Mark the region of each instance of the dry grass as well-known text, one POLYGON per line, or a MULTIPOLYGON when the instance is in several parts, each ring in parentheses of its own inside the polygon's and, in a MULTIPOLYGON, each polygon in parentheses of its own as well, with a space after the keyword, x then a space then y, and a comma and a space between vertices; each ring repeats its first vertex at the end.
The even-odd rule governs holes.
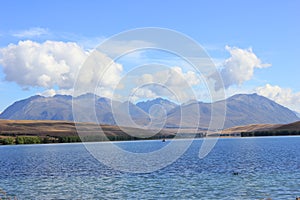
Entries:
POLYGON ((222 134, 230 134, 234 133, 249 132, 260 131, 271 130, 281 126, 282 125, 276 124, 253 124, 249 125, 243 126, 238 126, 226 129, 222 131, 222 134))
POLYGON ((282 130, 289 131, 299 131, 300 129, 300 121, 299 121, 297 122, 296 122, 288 124, 254 124, 242 126, 238 126, 226 129, 221 132, 223 134, 232 134, 244 132, 248 132, 267 131, 284 131, 282 130))
MULTIPOLYGON (((152 130, 132 128, 123 127, 121 130, 118 126, 104 125, 100 125, 93 123, 76 123, 76 127, 74 122, 67 121, 35 120, 0 120, 0 135, 3 136, 13 135, 14 136, 22 135, 35 136, 42 136, 40 137, 49 136, 55 137, 62 136, 78 136, 77 130, 80 130, 80 133, 86 135, 94 135, 99 133, 99 129, 103 131, 105 135, 110 136, 117 136, 128 135, 125 133, 129 133, 132 135, 139 137, 139 136, 143 137, 147 137, 147 135, 154 135, 152 130)), ((173 132, 161 130, 159 134, 166 135, 173 135, 173 132)))

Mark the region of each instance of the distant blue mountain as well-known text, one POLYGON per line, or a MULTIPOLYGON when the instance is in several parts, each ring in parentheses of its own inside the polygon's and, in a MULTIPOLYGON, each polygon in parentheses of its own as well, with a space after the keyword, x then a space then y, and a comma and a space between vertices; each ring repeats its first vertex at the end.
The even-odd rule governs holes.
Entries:
MULTIPOLYGON (((236 126, 252 124, 284 124, 294 122, 300 120, 293 111, 265 97, 255 94, 237 94, 225 100, 221 101, 215 102, 213 106, 216 110, 221 109, 222 105, 226 105, 226 117, 224 123, 225 128, 236 126)), ((181 122, 179 117, 181 113, 188 113, 188 116, 185 116, 183 121, 181 121, 182 125, 187 127, 195 125, 196 114, 200 113, 199 126, 204 128, 208 127, 211 119, 210 118, 212 111, 212 103, 206 103, 198 102, 189 104, 176 108, 169 113, 168 118, 168 126, 175 126, 181 122)), ((222 120, 222 116, 215 115, 215 119, 220 121, 222 120)))
POLYGON ((300 117, 300 113, 295 111, 294 112, 299 119, 300 117))
MULTIPOLYGON (((116 125, 115 116, 119 116, 119 119, 123 119, 123 116, 126 116, 128 111, 134 123, 141 125, 147 125, 154 116, 156 121, 160 121, 159 117, 164 117, 160 122, 164 122, 166 127, 177 127, 181 125, 186 127, 195 126, 195 121, 198 121, 201 128, 207 128, 209 124, 212 106, 217 109, 222 105, 226 104, 226 113, 225 128, 241 125, 254 124, 264 124, 268 123, 275 124, 283 124, 293 122, 300 120, 298 116, 292 111, 285 107, 278 104, 270 99, 254 94, 239 94, 222 101, 214 102, 213 104, 194 101, 185 104, 179 105, 165 99, 159 98, 137 103, 136 105, 129 102, 120 102, 90 94, 86 94, 73 99, 73 104, 78 107, 79 121, 90 122, 90 118, 85 116, 92 113, 87 113, 86 106, 92 102, 95 102, 95 113, 99 123, 116 125), (185 113, 184 119, 182 119, 182 113, 185 113), (111 108, 114 103, 115 109, 111 108)), ((0 115, 0 119, 33 120, 66 120, 70 121, 74 120, 72 112, 72 96, 62 95, 58 95, 51 97, 45 97, 37 95, 14 103, 6 109, 0 115)), ((222 119, 222 116, 216 115, 215 119, 222 119)))
POLYGON ((155 99, 139 102, 136 105, 147 113, 149 113, 151 107, 152 109, 154 105, 160 105, 161 108, 165 109, 166 113, 167 113, 173 109, 178 106, 178 105, 166 99, 161 98, 157 98, 155 99))

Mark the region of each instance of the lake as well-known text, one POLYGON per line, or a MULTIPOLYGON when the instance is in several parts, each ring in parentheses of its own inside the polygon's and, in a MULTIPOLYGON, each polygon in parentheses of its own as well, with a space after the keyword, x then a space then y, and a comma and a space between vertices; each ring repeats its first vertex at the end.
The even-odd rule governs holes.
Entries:
MULTIPOLYGON (((16 197, 20 199, 142 199, 264 199, 268 198, 277 199, 294 199, 300 195, 300 137, 263 137, 259 138, 220 138, 212 151, 203 159, 198 158, 199 148, 203 140, 199 139, 195 140, 187 151, 177 161, 166 167, 157 171, 149 173, 129 173, 117 171, 100 163, 86 150, 83 144, 54 144, 30 145, 0 146, 0 190, 5 191, 7 197, 16 197)), ((138 152, 149 152, 161 148, 169 142, 154 141, 138 141, 118 142, 114 143, 127 151, 138 152)), ((0 191, 0 198, 5 196, 0 191)), ((105 143, 100 143, 96 145, 105 145, 105 143)))

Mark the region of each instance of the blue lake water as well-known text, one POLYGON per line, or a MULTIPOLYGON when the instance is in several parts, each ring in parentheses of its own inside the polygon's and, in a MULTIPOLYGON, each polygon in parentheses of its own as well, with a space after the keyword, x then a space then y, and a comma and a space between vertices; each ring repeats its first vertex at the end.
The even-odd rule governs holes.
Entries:
MULTIPOLYGON (((6 192, 6 197, 16 197, 20 199, 141 199, 264 199, 268 198, 277 199, 294 199, 300 195, 300 137, 268 137, 266 138, 237 138, 219 139, 213 150, 204 159, 199 159, 198 155, 202 140, 195 140, 185 154, 172 164, 160 170, 151 173, 139 174, 120 172, 104 165, 91 156, 82 144, 21 145, 9 146, 0 146, 0 189, 6 192), (233 174, 238 171, 238 175, 233 174)), ((161 148, 169 142, 153 141, 136 141, 134 142, 121 142, 115 143, 127 151, 140 152, 148 152, 161 148)), ((0 198, 5 196, 0 191, 0 198)))

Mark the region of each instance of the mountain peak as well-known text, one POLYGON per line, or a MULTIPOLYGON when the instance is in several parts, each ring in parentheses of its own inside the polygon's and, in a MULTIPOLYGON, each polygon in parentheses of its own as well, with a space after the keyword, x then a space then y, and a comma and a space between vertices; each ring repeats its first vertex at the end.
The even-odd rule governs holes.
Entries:
POLYGON ((70 95, 67 95, 57 94, 52 97, 53 98, 57 98, 66 99, 70 99, 74 98, 70 95))
POLYGON ((87 99, 92 98, 99 99, 100 97, 93 93, 86 93, 81 95, 76 97, 76 99, 87 99))
POLYGON ((256 93, 251 93, 253 94, 236 94, 228 98, 227 100, 235 99, 237 100, 241 100, 245 98, 266 98, 262 96, 261 96, 256 93))
POLYGON ((168 112, 174 108, 178 106, 178 105, 166 99, 160 97, 158 98, 149 100, 140 102, 139 101, 136 105, 147 113, 149 113, 150 108, 155 105, 159 105, 163 107, 166 111, 167 112, 168 112))

